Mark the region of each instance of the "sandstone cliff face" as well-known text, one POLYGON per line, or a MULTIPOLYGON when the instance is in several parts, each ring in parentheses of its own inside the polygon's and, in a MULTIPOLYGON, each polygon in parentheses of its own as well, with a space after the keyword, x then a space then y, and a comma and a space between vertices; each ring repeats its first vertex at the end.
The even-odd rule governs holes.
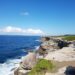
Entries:
POLYGON ((48 37, 43 37, 42 39, 42 43, 39 48, 38 52, 39 54, 44 56, 45 55, 49 52, 53 51, 57 49, 59 49, 58 43, 55 39, 48 37))
POLYGON ((59 39, 50 37, 43 37, 42 40, 42 44, 41 45, 43 48, 48 50, 53 49, 57 49, 60 48, 58 49, 65 47, 67 47, 70 43, 70 42, 62 40, 63 39, 59 39))
POLYGON ((15 75, 27 75, 30 70, 34 67, 37 61, 36 54, 34 53, 30 53, 22 59, 22 62, 21 62, 19 67, 15 69, 14 74, 15 75))
POLYGON ((31 53, 31 51, 28 55, 23 58, 21 63, 20 66, 25 69, 29 69, 33 68, 33 67, 36 63, 37 60, 36 55, 35 53, 31 53))
POLYGON ((70 43, 67 41, 65 41, 61 39, 59 39, 55 37, 56 38, 52 37, 43 37, 42 39, 41 37, 41 42, 42 42, 37 52, 38 52, 38 53, 40 57, 40 58, 44 58, 47 54, 48 55, 49 52, 52 52, 57 51, 63 48, 64 47, 68 47, 70 43))
POLYGON ((28 72, 30 72, 30 70, 26 70, 22 68, 18 67, 20 68, 15 69, 14 74, 15 75, 28 75, 28 72))

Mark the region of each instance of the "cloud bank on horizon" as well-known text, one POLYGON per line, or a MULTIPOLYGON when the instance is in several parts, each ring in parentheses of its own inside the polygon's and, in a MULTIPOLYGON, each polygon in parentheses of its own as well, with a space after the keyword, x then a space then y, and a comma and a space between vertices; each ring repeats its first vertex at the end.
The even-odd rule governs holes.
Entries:
POLYGON ((18 27, 8 26, 0 29, 0 33, 5 33, 10 34, 15 33, 17 36, 17 34, 22 35, 22 34, 25 35, 44 35, 45 33, 40 29, 34 29, 30 28, 26 29, 20 28, 18 27))

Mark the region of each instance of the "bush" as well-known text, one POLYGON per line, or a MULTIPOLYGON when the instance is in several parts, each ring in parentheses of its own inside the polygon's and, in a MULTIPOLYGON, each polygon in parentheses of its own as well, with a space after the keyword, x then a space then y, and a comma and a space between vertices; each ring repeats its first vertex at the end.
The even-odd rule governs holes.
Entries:
POLYGON ((53 70, 54 66, 51 61, 43 59, 39 59, 39 60, 36 65, 31 71, 28 75, 43 75, 47 72, 49 71, 50 72, 53 70))

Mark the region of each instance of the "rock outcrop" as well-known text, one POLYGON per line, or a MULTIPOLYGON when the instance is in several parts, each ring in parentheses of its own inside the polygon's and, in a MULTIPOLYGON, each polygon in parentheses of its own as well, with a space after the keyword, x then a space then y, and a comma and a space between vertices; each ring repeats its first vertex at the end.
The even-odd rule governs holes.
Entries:
POLYGON ((49 52, 45 58, 45 59, 49 60, 53 60, 61 62, 64 61, 74 61, 75 59, 75 48, 71 47, 65 47, 63 48, 53 52, 49 52))
POLYGON ((30 70, 34 67, 37 61, 36 54, 34 53, 30 53, 29 51, 29 54, 27 56, 23 57, 22 62, 21 62, 19 67, 15 69, 14 74, 15 75, 27 75, 30 70))
POLYGON ((39 48, 38 52, 39 54, 44 56, 45 55, 49 52, 55 51, 60 49, 64 47, 68 47, 70 43, 69 42, 58 39, 50 37, 43 37, 42 39, 42 43, 39 48))
POLYGON ((37 60, 36 55, 37 54, 29 52, 29 54, 23 58, 21 63, 20 66, 25 69, 32 69, 36 63, 37 60))

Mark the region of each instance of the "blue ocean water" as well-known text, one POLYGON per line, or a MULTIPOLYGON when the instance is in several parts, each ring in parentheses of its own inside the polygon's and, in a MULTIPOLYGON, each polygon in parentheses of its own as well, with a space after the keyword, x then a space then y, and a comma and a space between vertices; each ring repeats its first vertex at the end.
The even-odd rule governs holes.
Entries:
POLYGON ((39 46, 40 44, 40 42, 36 40, 39 40, 41 38, 38 36, 12 36, 0 35, 0 63, 4 63, 5 61, 9 59, 20 58, 22 56, 27 54, 28 52, 28 50, 32 50, 35 49, 35 46, 39 46))
POLYGON ((14 71, 12 71, 13 68, 18 67, 20 62, 21 62, 23 56, 24 57, 28 52, 28 51, 32 50, 36 50, 36 48, 42 43, 39 42, 40 38, 39 36, 12 36, 4 35, 0 35, 0 75, 14 75, 14 71))

